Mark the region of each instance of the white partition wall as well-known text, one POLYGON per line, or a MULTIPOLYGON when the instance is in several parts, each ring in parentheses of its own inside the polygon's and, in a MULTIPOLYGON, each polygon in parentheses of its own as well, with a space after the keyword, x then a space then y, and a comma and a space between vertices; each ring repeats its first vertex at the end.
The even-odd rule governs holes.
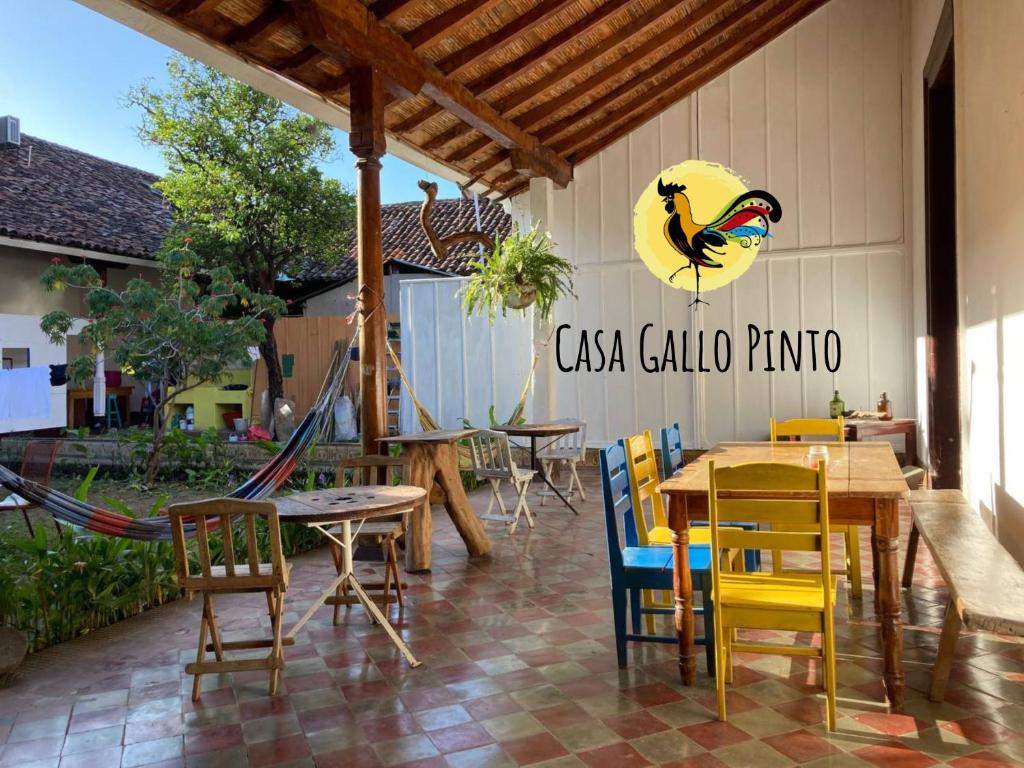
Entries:
POLYGON ((686 446, 710 446, 724 440, 767 438, 769 417, 826 416, 833 389, 838 388, 849 407, 872 409, 881 391, 887 391, 898 415, 914 415, 911 334, 911 281, 903 231, 902 4, 885 0, 834 0, 696 93, 575 168, 575 179, 566 189, 553 191, 551 231, 561 253, 578 264, 577 301, 561 301, 555 319, 579 329, 622 330, 626 372, 554 373, 553 416, 577 415, 588 421, 588 438, 597 446, 623 435, 680 421, 686 446), (693 295, 664 286, 646 270, 632 246, 632 207, 638 195, 660 170, 692 157, 730 166, 753 187, 766 188, 780 200, 784 216, 748 273, 728 286, 704 295, 711 304, 696 315, 686 306, 693 295), (781 331, 836 329, 843 343, 840 371, 803 371, 747 372, 747 324, 781 331), (703 330, 709 339, 719 328, 731 334, 733 365, 727 373, 647 373, 639 366, 637 343, 642 327, 651 322, 655 338, 703 330))
MULTIPOLYGON (((9 314, 0 314, 0 350, 4 351, 3 356, 11 360, 15 367, 31 367, 36 368, 67 363, 66 346, 52 344, 40 328, 40 317, 35 315, 9 314)), ((66 385, 50 387, 48 393, 50 405, 48 414, 29 418, 0 419, 0 434, 63 427, 67 424, 66 385)))
MULTIPOLYGON (((465 417, 475 426, 489 426, 488 411, 493 404, 499 421, 508 418, 518 401, 529 374, 533 356, 533 312, 509 311, 507 317, 496 316, 493 326, 483 317, 467 318, 462 306, 460 291, 467 281, 461 277, 407 281, 401 283, 401 351, 403 367, 420 402, 444 428, 461 428, 465 417)), ((403 388, 400 405, 400 425, 403 433, 420 431, 420 425, 408 392, 403 388)), ((532 413, 532 388, 525 415, 529 419, 532 413)))

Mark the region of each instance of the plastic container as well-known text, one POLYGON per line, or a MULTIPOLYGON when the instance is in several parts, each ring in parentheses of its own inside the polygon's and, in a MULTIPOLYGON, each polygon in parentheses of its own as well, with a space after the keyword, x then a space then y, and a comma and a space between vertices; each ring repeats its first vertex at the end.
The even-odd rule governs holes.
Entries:
POLYGON ((233 420, 233 425, 235 432, 240 434, 245 433, 248 428, 248 421, 244 418, 239 417, 233 420))
POLYGON ((230 410, 232 411, 227 411, 222 414, 223 422, 227 429, 237 429, 234 422, 238 419, 242 419, 244 415, 241 410, 230 410))

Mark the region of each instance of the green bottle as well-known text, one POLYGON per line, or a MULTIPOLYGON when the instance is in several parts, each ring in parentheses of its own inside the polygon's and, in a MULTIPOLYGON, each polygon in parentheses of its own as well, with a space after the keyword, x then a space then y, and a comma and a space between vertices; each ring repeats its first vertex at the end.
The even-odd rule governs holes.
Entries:
POLYGON ((834 396, 829 405, 829 410, 830 418, 836 419, 843 415, 845 408, 845 403, 841 398, 838 390, 834 390, 834 396))

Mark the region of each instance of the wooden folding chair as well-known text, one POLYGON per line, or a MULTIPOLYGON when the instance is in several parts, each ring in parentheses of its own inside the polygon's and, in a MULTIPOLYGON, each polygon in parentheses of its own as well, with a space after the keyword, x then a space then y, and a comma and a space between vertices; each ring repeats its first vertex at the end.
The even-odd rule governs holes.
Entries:
MULTIPOLYGON (((49 486, 56 454, 61 444, 55 440, 30 440, 25 446, 19 473, 21 477, 43 486, 49 486)), ((23 498, 17 494, 11 493, 5 498, 0 499, 0 513, 16 511, 21 511, 31 538, 34 538, 34 532, 28 510, 38 505, 23 498)), ((55 517, 54 524, 59 535, 61 529, 55 517)))
MULTIPOLYGON (((579 426, 579 431, 564 435, 538 452, 538 456, 544 476, 550 484, 553 469, 564 465, 569 476, 569 480, 564 496, 569 500, 577 489, 582 500, 586 500, 585 491, 577 473, 577 464, 585 459, 586 431, 586 422, 578 419, 561 419, 552 423, 559 424, 573 424, 579 426)), ((548 496, 555 495, 551 490, 541 491, 541 506, 544 506, 548 496)))
POLYGON ((711 563, 716 659, 716 686, 719 720, 726 721, 726 683, 732 680, 733 653, 762 653, 821 658, 827 705, 827 730, 836 729, 836 693, 834 612, 836 581, 829 567, 829 530, 826 462, 820 461, 815 469, 780 463, 755 462, 717 469, 713 460, 709 464, 709 512, 712 541, 711 563), (782 574, 754 573, 723 573, 719 566, 720 554, 734 548, 786 550, 820 553, 821 573, 782 574), (822 634, 821 647, 737 640, 737 629, 785 631, 822 634), (751 521, 772 526, 772 530, 747 530, 723 527, 735 521, 751 521))
MULTIPOLYGON (((366 521, 357 526, 357 534, 354 538, 355 544, 363 547, 380 546, 385 566, 383 582, 359 582, 367 592, 380 592, 369 596, 384 608, 391 602, 397 602, 400 608, 404 607, 403 591, 407 585, 402 582, 396 545, 404 537, 408 527, 408 512, 398 515, 366 521), (391 596, 392 588, 395 594, 391 596)), ((405 484, 409 475, 409 464, 407 459, 400 457, 370 455, 344 459, 337 465, 336 487, 405 484)), ((348 595, 346 587, 340 587, 334 602, 333 624, 339 624, 340 605, 358 604, 358 598, 348 595)), ((331 553, 337 572, 341 573, 344 566, 342 549, 334 540, 328 539, 331 553)))
POLYGON ((484 520, 497 520, 507 524, 509 535, 513 534, 518 524, 521 513, 525 514, 529 528, 535 528, 534 517, 529 508, 526 497, 531 482, 536 471, 518 468, 512 457, 507 433, 491 430, 480 430, 469 439, 473 470, 477 477, 490 483, 492 491, 492 495, 485 513, 479 516, 484 520), (507 480, 517 492, 517 498, 513 513, 509 513, 500 491, 501 480, 507 480), (501 514, 491 514, 496 502, 501 514))
MULTIPOLYGON (((800 418, 778 421, 773 416, 770 421, 771 439, 773 443, 785 440, 796 441, 806 437, 823 437, 841 444, 845 443, 845 432, 843 416, 834 419, 812 418, 800 418)), ((862 595, 861 565, 858 527, 854 525, 836 525, 831 528, 833 533, 842 533, 844 537, 846 573, 850 580, 850 593, 853 598, 860 599, 862 595)), ((773 552, 773 572, 779 574, 784 572, 782 565, 780 552, 773 552)))
POLYGON ((279 674, 284 665, 282 620, 283 596, 288 584, 289 565, 284 560, 277 509, 273 503, 222 498, 171 505, 168 509, 180 585, 190 600, 197 592, 204 599, 196 662, 186 665, 186 673, 194 675, 192 701, 199 701, 202 675, 206 673, 270 670, 269 692, 273 696, 277 691, 279 674), (265 592, 273 637, 230 641, 223 641, 214 608, 214 594, 265 592), (199 570, 192 574, 183 524, 190 519, 196 523, 196 546, 199 570), (261 563, 256 524, 257 517, 266 518, 269 545, 269 562, 261 563), (224 653, 230 650, 249 650, 270 647, 267 657, 232 660, 225 660, 224 653), (244 560, 237 559, 232 533, 234 520, 241 520, 245 536, 244 560), (214 564, 210 544, 215 531, 222 542, 222 564, 214 564), (206 661, 206 653, 213 651, 215 661, 206 661))

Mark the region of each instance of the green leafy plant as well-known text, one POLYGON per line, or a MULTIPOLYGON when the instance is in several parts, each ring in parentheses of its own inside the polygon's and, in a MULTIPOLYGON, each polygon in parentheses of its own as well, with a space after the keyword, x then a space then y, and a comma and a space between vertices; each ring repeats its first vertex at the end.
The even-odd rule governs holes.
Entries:
POLYGON ((503 240, 497 239, 493 253, 484 260, 470 263, 475 271, 463 293, 463 305, 468 315, 485 314, 492 323, 497 310, 505 317, 509 308, 524 309, 535 302, 541 319, 549 319, 555 302, 566 294, 575 297, 573 282, 574 264, 554 253, 554 244, 550 236, 534 227, 524 235, 517 228, 503 240))
MULTIPOLYGON (((81 355, 68 364, 68 378, 83 383, 93 378, 98 350, 106 350, 121 370, 132 372, 138 379, 159 384, 163 393, 155 413, 144 479, 148 485, 155 478, 174 401, 185 392, 207 383, 220 380, 231 367, 248 358, 248 349, 266 339, 266 323, 284 311, 284 302, 274 297, 256 293, 235 279, 227 267, 208 268, 186 239, 181 247, 160 253, 161 285, 154 285, 140 278, 132 279, 121 292, 106 286, 97 271, 89 264, 65 265, 57 258, 40 278, 47 291, 84 289, 87 323, 78 335, 90 353, 81 355)), ((65 343, 75 321, 66 310, 54 310, 43 316, 40 326, 53 343, 65 343)))
MULTIPOLYGON (((206 264, 226 267, 252 291, 272 295, 279 275, 299 273, 312 255, 320 263, 335 263, 348 249, 355 222, 355 196, 347 187, 324 175, 320 165, 335 158, 335 139, 330 126, 216 70, 177 55, 168 59, 166 84, 142 83, 129 91, 126 102, 143 113, 138 133, 143 142, 160 147, 169 171, 155 185, 168 201, 174 224, 163 249, 173 249, 187 235, 206 264)), ((265 317, 266 334, 258 342, 267 372, 271 401, 283 396, 283 373, 274 335, 275 316, 265 317)))

